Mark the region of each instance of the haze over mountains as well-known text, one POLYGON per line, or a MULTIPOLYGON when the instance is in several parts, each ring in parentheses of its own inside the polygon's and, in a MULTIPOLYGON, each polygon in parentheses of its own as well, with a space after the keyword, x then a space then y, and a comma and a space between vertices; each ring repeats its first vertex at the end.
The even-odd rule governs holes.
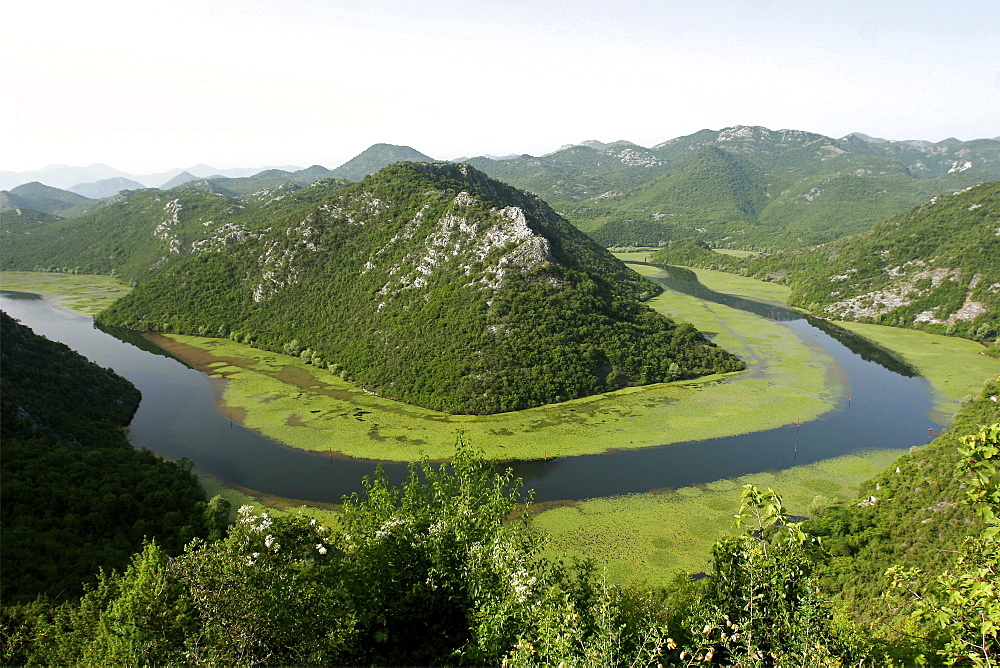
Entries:
MULTIPOLYGON (((8 190, 23 184, 37 181, 46 185, 76 192, 78 188, 98 181, 122 178, 139 183, 144 187, 164 188, 165 184, 185 172, 196 178, 228 177, 237 178, 252 176, 266 170, 276 169, 291 172, 301 170, 297 166, 221 169, 202 164, 150 174, 131 174, 104 164, 94 164, 86 167, 63 165, 53 165, 34 171, 0 171, 0 188, 8 190)), ((927 168, 921 164, 921 156, 931 156, 931 162, 936 165, 948 163, 948 158, 953 158, 951 166, 962 157, 961 150, 982 146, 980 142, 1000 142, 1000 137, 963 141, 951 138, 938 142, 919 140, 889 140, 855 132, 832 142, 852 146, 852 152, 874 151, 881 156, 902 155, 912 158, 915 173, 927 168), (878 147, 865 149, 858 141, 878 147)), ((357 180, 391 163, 380 164, 378 168, 365 172, 356 161, 367 153, 387 149, 394 152, 392 162, 407 160, 416 161, 439 161, 443 158, 432 159, 410 147, 377 144, 332 171, 344 171, 336 177, 357 180)), ((591 139, 575 144, 565 145, 543 157, 553 156, 565 150, 580 146, 603 152, 618 147, 642 147, 623 139, 607 143, 591 139)), ((717 131, 703 130, 695 134, 668 140, 652 147, 653 151, 692 139, 703 141, 717 131)), ((774 132, 764 128, 736 126, 716 132, 724 142, 749 131, 774 132)), ((525 156, 510 155, 506 156, 484 155, 479 157, 499 161, 514 159, 525 156)), ((781 135, 802 134, 818 137, 822 135, 780 129, 781 135)), ((469 156, 448 160, 454 162, 464 162, 474 158, 469 156)), ((983 171, 984 165, 979 164, 976 171, 983 171)), ((88 197, 93 196, 85 192, 79 192, 88 197)))
POLYGON ((94 164, 86 167, 63 165, 51 165, 40 170, 28 171, 0 171, 0 188, 11 189, 20 185, 36 181, 50 186, 73 191, 88 184, 106 180, 122 178, 137 182, 143 187, 154 187, 159 188, 183 172, 187 172, 199 178, 214 176, 224 176, 233 178, 251 176, 263 170, 276 168, 293 171, 300 168, 292 166, 252 168, 238 168, 222 170, 203 164, 194 165, 185 169, 177 168, 161 173, 131 174, 103 164, 94 164))

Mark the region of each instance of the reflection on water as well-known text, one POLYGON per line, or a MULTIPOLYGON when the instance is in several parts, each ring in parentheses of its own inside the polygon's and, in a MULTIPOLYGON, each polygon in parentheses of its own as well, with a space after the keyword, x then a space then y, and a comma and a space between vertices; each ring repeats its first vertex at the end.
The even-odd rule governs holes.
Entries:
MULTIPOLYGON (((782 469, 871 448, 903 448, 927 442, 928 429, 935 426, 927 417, 931 407, 925 380, 878 362, 852 338, 831 332, 825 321, 808 320, 794 310, 712 292, 697 283, 678 281, 673 288, 772 318, 812 339, 838 361, 850 383, 851 400, 817 421, 742 436, 605 454, 509 464, 541 501, 594 497, 681 487, 750 473, 782 469)), ((201 468, 236 485, 283 497, 313 501, 338 502, 343 495, 361 490, 361 478, 374 472, 375 462, 339 458, 289 448, 231 422, 213 405, 219 386, 134 333, 97 329, 87 317, 55 309, 34 295, 1 292, 0 307, 38 333, 63 342, 103 366, 111 367, 134 383, 144 396, 130 429, 130 440, 138 447, 146 447, 170 458, 189 457, 201 468)), ((385 469, 392 482, 405 480, 406 465, 385 463, 385 469)))

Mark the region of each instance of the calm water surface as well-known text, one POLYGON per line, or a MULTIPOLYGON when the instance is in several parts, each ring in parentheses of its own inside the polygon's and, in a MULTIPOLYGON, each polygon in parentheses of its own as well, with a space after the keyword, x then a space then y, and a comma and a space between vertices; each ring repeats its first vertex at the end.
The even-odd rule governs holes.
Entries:
MULTIPOLYGON (((927 382, 896 361, 839 330, 828 334, 829 326, 784 308, 704 291, 697 296, 769 316, 814 341, 837 360, 849 381, 852 399, 817 421, 741 436, 598 455, 562 458, 541 462, 515 462, 510 465, 536 493, 536 501, 585 498, 681 487, 745 474, 780 469, 867 449, 904 448, 928 442, 928 429, 937 426, 928 417, 931 406, 927 382)), ((339 502, 343 495, 362 490, 360 478, 373 472, 376 462, 340 459, 289 448, 231 422, 215 408, 219 384, 170 356, 145 339, 126 332, 114 335, 96 328, 89 318, 52 307, 35 295, 0 291, 0 308, 40 334, 66 344, 98 364, 113 369, 141 389, 143 399, 130 427, 130 442, 171 458, 188 457, 203 469, 238 486, 278 496, 309 501, 339 502)), ((394 482, 405 480, 406 465, 387 463, 383 466, 394 482)), ((687 292, 703 290, 703 286, 673 282, 670 287, 687 292)))

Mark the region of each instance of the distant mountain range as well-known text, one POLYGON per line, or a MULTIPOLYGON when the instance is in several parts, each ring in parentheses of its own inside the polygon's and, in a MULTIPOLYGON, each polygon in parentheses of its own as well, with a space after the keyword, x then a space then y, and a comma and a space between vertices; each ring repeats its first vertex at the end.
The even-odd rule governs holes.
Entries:
POLYGON ((64 214, 72 209, 90 204, 98 204, 91 199, 77 193, 49 186, 36 182, 20 185, 10 191, 0 191, 0 211, 15 210, 34 210, 50 214, 64 214))
MULTIPOLYGON (((737 126, 719 131, 705 130, 646 148, 624 140, 607 143, 589 140, 540 157, 525 155, 509 158, 479 157, 462 160, 494 178, 539 195, 570 222, 604 246, 661 246, 673 240, 691 238, 715 246, 771 251, 819 244, 866 230, 874 224, 934 196, 1000 178, 1000 140, 984 139, 965 142, 951 139, 935 143, 912 140, 897 142, 854 133, 840 139, 799 131, 737 126)), ((317 164, 306 169, 268 169, 249 176, 231 176, 204 165, 173 173, 161 188, 191 187, 228 196, 267 197, 277 189, 292 190, 328 177, 355 181, 399 161, 434 162, 433 158, 410 147, 378 143, 332 171, 317 164)), ((20 186, 8 191, 7 200, 23 207, 70 218, 100 205, 65 207, 48 196, 37 200, 24 196, 20 186)), ((89 185, 75 184, 74 192, 107 196, 115 188, 133 183, 104 179, 89 185)))
MULTIPOLYGON (((57 188, 74 191, 89 184, 111 179, 122 178, 139 183, 143 187, 153 187, 160 188, 183 172, 187 172, 197 178, 203 178, 213 176, 223 176, 233 178, 251 176, 266 169, 272 169, 276 167, 244 168, 221 170, 201 163, 185 169, 175 169, 160 173, 131 174, 103 164, 94 164, 86 167, 62 165, 51 165, 40 170, 20 172, 10 171, 0 171, 0 188, 9 190, 23 184, 35 181, 57 188)), ((276 168, 295 172, 300 167, 285 166, 276 168)))
POLYGON ((621 141, 601 148, 578 144, 541 157, 526 156, 505 160, 474 158, 468 162, 494 177, 535 192, 578 227, 606 246, 659 246, 680 238, 698 239, 715 246, 769 250, 813 245, 862 231, 884 219, 939 194, 950 192, 1000 177, 1000 142, 990 139, 962 142, 951 139, 936 143, 880 141, 855 134, 839 139, 800 131, 738 126, 719 131, 706 130, 647 148, 621 141))
POLYGON ((124 190, 139 190, 146 187, 141 183, 125 177, 112 177, 114 178, 104 179, 90 183, 81 183, 67 189, 69 191, 91 199, 105 199, 113 196, 124 190))

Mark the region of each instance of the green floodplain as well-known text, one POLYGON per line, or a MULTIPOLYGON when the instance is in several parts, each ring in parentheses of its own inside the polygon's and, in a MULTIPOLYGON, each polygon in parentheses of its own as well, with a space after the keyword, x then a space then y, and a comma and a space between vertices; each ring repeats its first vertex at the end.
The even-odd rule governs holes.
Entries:
MULTIPOLYGON (((745 372, 710 376, 695 380, 636 387, 518 412, 484 416, 450 415, 375 396, 297 358, 253 349, 226 339, 173 335, 157 338, 165 348, 226 382, 223 394, 224 410, 241 419, 244 425, 290 446, 366 459, 410 461, 425 457, 435 460, 448 458, 459 433, 492 459, 532 459, 597 453, 742 434, 814 419, 847 399, 833 359, 807 338, 764 318, 676 293, 666 293, 649 302, 652 307, 679 320, 691 322, 720 345, 739 355, 749 364, 745 372)), ((784 293, 781 287, 760 282, 756 297, 779 303, 784 293)), ((652 267, 637 267, 644 273, 656 272, 652 267)), ((742 293, 753 293, 750 285, 742 293)))
MULTIPOLYGON (((373 396, 295 358, 246 347, 228 340, 181 336, 157 337, 160 343, 217 378, 223 385, 223 408, 246 425, 291 446, 364 458, 403 460, 448 458, 460 433, 487 457, 501 459, 567 456, 740 434, 813 419, 845 400, 834 362, 820 348, 776 323, 735 309, 668 292, 648 302, 653 308, 677 320, 691 322, 718 344, 745 358, 749 369, 740 373, 625 390, 531 410, 491 416, 452 416, 373 396)), ((895 450, 873 450, 788 469, 717 481, 702 486, 535 506, 532 523, 547 535, 549 553, 594 558, 613 583, 657 583, 704 568, 710 546, 731 527, 741 485, 749 483, 780 492, 790 513, 809 516, 830 503, 854 499, 861 483, 892 463, 901 454, 895 450)), ((837 323, 889 349, 919 370, 932 386, 936 411, 948 417, 987 380, 1000 375, 1000 361, 981 354, 982 345, 966 340, 874 325, 837 323)), ((39 293, 58 304, 91 315, 129 289, 108 277, 2 272, 0 287, 39 293)), ((714 291, 785 305, 787 287, 719 272, 695 270, 699 280, 714 291)), ((296 502, 227 487, 225 481, 203 475, 203 483, 210 494, 223 493, 237 507, 245 503, 282 512, 302 510, 331 522, 336 517, 334 508, 300 508, 296 502)), ((624 260, 645 261, 645 252, 617 254, 624 260)), ((655 267, 633 265, 641 274, 654 275, 655 267)))

